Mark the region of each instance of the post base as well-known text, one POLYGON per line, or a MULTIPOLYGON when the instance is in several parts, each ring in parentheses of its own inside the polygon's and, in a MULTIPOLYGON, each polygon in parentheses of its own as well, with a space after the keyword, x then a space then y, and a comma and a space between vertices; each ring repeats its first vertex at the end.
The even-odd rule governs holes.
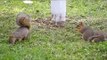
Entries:
POLYGON ((60 21, 58 22, 52 21, 52 25, 55 27, 64 27, 65 25, 65 21, 60 21))

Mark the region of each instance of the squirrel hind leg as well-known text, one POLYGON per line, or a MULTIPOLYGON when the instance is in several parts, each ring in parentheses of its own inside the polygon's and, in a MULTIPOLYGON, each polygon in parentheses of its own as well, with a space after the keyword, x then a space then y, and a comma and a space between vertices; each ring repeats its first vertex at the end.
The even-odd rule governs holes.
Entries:
POLYGON ((28 36, 27 36, 22 39, 23 40, 29 39, 28 38, 28 36))
POLYGON ((23 40, 22 39, 18 39, 19 42, 23 40))
POLYGON ((15 43, 17 39, 15 38, 10 38, 9 41, 10 44, 15 44, 15 43))
POLYGON ((25 35, 23 39, 24 40, 29 39, 30 35, 29 33, 25 35))
POLYGON ((104 40, 105 39, 95 38, 94 38, 92 42, 103 42, 104 40))

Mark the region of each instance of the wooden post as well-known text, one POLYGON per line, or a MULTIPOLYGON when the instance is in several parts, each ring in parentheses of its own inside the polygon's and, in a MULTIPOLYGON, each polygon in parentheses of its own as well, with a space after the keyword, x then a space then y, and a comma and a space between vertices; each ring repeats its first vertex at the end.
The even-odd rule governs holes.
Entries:
POLYGON ((52 20, 56 26, 64 26, 64 24, 66 20, 66 0, 51 0, 51 8, 52 20))

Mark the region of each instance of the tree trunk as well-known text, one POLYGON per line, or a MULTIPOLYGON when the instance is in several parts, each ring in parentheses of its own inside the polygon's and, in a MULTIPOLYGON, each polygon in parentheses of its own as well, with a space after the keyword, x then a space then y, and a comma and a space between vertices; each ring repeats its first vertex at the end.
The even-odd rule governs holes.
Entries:
POLYGON ((51 7, 52 21, 53 21, 55 25, 60 26, 64 26, 64 24, 66 20, 66 0, 51 0, 51 7))

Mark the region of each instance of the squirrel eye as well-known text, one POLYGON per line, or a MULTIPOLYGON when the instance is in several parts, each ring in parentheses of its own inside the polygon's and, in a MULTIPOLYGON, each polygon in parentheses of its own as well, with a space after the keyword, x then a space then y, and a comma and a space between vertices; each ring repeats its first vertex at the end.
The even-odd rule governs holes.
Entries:
POLYGON ((75 27, 78 28, 80 26, 78 25, 75 27))

